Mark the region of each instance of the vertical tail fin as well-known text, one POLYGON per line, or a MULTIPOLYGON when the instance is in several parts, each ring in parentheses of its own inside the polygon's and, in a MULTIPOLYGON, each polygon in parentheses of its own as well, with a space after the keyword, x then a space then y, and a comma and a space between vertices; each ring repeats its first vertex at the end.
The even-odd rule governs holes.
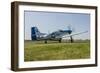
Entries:
POLYGON ((38 35, 39 31, 38 31, 37 27, 32 27, 31 30, 31 39, 33 40, 37 40, 38 35))

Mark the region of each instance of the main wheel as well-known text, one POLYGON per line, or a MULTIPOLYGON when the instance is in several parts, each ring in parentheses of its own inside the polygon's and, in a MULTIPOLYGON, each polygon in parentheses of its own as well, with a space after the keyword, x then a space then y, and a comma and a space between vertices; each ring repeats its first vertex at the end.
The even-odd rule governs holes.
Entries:
POLYGON ((47 40, 45 40, 45 43, 47 43, 47 40))
POLYGON ((59 42, 60 44, 62 39, 60 37, 59 42))
POLYGON ((71 41, 71 43, 73 43, 73 39, 71 35, 70 37, 71 41))

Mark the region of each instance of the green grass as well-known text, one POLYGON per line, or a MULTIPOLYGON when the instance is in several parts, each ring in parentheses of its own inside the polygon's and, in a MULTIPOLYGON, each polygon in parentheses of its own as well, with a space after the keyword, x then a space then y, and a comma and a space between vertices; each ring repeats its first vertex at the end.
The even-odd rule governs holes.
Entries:
POLYGON ((24 48, 25 46, 24 50, 25 48, 24 55, 24 60, 27 61, 36 61, 51 60, 61 60, 76 59, 85 59, 90 58, 90 46, 89 42, 84 42, 78 43, 80 42, 74 43, 63 43, 65 42, 61 43, 53 42, 49 42, 46 44, 45 45, 43 41, 35 41, 37 42, 31 41, 25 41, 25 45, 24 48))

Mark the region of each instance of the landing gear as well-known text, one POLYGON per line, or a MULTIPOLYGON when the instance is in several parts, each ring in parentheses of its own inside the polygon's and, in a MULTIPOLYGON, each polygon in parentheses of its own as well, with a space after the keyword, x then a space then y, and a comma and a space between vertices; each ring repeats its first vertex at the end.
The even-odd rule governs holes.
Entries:
POLYGON ((70 38, 71 43, 73 43, 73 39, 71 35, 70 38))
POLYGON ((59 42, 60 44, 62 39, 60 37, 59 42))
POLYGON ((45 40, 45 43, 47 43, 47 40, 45 40))

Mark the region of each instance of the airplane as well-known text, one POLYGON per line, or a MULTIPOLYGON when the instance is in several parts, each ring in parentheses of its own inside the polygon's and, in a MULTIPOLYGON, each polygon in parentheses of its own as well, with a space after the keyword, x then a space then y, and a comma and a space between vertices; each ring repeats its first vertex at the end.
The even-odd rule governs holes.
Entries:
POLYGON ((72 34, 72 30, 69 26, 69 29, 65 30, 58 30, 48 34, 44 33, 41 33, 38 29, 37 27, 31 27, 31 38, 33 41, 38 40, 36 41, 44 40, 46 44, 48 40, 49 40, 53 41, 51 40, 55 41, 59 41, 60 44, 62 40, 62 38, 67 37, 70 37, 70 42, 73 43, 74 42, 73 37, 75 35, 84 34, 82 33, 87 33, 89 31, 79 32, 81 33, 72 34), (67 35, 68 36, 66 36, 66 35, 67 35))

